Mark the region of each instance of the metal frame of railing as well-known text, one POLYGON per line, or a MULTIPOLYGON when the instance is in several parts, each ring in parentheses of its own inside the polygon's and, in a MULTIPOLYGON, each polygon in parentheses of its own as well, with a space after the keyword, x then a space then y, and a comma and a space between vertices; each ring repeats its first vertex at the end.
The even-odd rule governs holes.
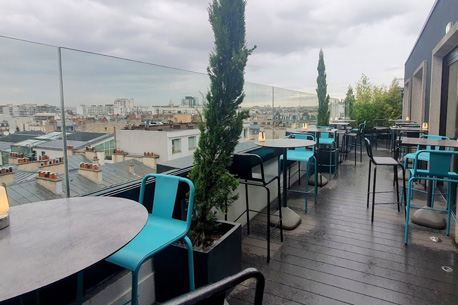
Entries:
POLYGON ((261 272, 254 268, 248 268, 234 275, 221 280, 215 283, 205 286, 164 303, 162 304, 173 305, 190 305, 197 304, 201 305, 212 304, 217 304, 218 301, 224 303, 224 298, 227 291, 248 279, 255 278, 256 280, 255 296, 254 305, 261 305, 263 301, 263 296, 265 284, 265 278, 261 272))

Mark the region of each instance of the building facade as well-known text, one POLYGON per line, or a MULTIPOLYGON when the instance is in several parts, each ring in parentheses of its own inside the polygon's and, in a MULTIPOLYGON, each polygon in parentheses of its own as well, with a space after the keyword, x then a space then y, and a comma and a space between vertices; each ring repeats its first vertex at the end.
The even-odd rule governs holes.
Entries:
POLYGON ((410 117, 410 119, 419 123, 429 123, 429 134, 438 134, 456 138, 458 134, 457 124, 458 106, 457 84, 458 78, 458 0, 437 0, 434 5, 414 46, 405 64, 403 111, 403 117, 410 117))

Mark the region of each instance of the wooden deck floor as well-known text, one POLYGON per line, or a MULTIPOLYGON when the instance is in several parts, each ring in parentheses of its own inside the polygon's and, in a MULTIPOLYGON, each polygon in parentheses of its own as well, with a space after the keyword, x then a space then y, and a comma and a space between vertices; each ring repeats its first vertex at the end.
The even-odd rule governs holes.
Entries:
MULTIPOLYGON (((309 203, 309 213, 304 214, 304 198, 290 192, 288 205, 301 216, 302 221, 299 227, 291 231, 285 231, 284 242, 280 243, 278 231, 274 234, 272 243, 271 262, 266 264, 265 216, 257 216, 252 223, 251 235, 243 237, 243 267, 255 267, 266 276, 266 286, 264 294, 264 304, 445 304, 458 304, 458 249, 454 241, 455 226, 452 225, 450 238, 445 235, 445 230, 434 230, 411 224, 409 246, 404 246, 404 212, 398 212, 395 204, 376 204, 374 224, 370 221, 371 209, 366 209, 368 160, 365 155, 362 163, 357 163, 356 168, 351 158, 340 165, 339 174, 324 187, 319 190, 317 204, 309 203), (437 243, 430 240, 431 235, 439 237, 442 241, 437 243), (449 273, 442 270, 443 265, 451 267, 454 271, 449 273)), ((254 292, 252 283, 243 283, 231 293, 230 304, 252 304, 254 292)), ((392 171, 385 167, 378 168, 377 190, 392 190, 392 171)), ((395 201, 395 194, 377 194, 376 198, 378 202, 395 201)), ((387 151, 379 150, 375 155, 381 155, 387 151)))

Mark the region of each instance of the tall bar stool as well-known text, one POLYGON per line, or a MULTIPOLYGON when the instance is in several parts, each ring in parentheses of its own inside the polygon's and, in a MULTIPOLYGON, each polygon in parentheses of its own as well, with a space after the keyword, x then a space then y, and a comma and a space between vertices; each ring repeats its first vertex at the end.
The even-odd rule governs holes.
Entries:
MULTIPOLYGON (((319 137, 319 141, 316 142, 320 145, 318 146, 324 146, 329 147, 329 180, 333 179, 332 178, 332 167, 334 167, 334 173, 337 174, 338 166, 338 157, 337 140, 336 131, 332 132, 321 132, 317 133, 316 137, 319 137), (334 155, 334 166, 333 163, 333 153, 334 155)), ((329 126, 317 126, 318 130, 319 129, 331 130, 333 128, 329 126)))
POLYGON ((280 230, 280 239, 283 243, 283 234, 280 187, 280 180, 278 176, 265 175, 262 158, 258 154, 241 153, 239 154, 234 154, 232 164, 229 170, 233 175, 239 179, 239 183, 245 184, 246 209, 234 220, 235 222, 246 213, 247 227, 247 234, 250 235, 250 221, 249 212, 255 212, 265 214, 267 215, 266 229, 267 249, 267 262, 270 263, 270 237, 273 231, 278 226, 280 230), (267 193, 267 211, 266 213, 250 209, 249 202, 248 185, 263 187, 267 193), (277 179, 278 194, 277 198, 279 213, 279 220, 275 226, 271 229, 270 224, 270 189, 266 186, 277 179), (255 168, 259 170, 254 171, 255 168))
MULTIPOLYGON (((375 195, 377 193, 386 193, 388 191, 376 192, 376 180, 377 166, 392 166, 394 171, 394 179, 396 186, 397 201, 398 211, 400 211, 400 203, 398 175, 398 167, 402 168, 403 178, 403 183, 405 187, 405 172, 404 168, 400 162, 395 159, 391 157, 375 157, 373 156, 371 144, 369 139, 365 138, 366 149, 369 159, 368 187, 367 192, 367 208, 369 208, 370 187, 371 173, 371 166, 373 163, 374 167, 373 187, 372 194, 372 210, 371 221, 374 221, 375 195)), ((404 200, 405 198, 405 191, 404 193, 404 200)))
POLYGON ((457 151, 420 150, 415 153, 415 157, 413 161, 413 169, 410 170, 410 178, 408 184, 408 191, 406 203, 405 234, 405 243, 407 246, 408 240, 408 232, 410 223, 410 208, 422 209, 443 212, 447 213, 446 235, 448 236, 450 232, 450 222, 452 216, 456 225, 457 221, 456 216, 453 214, 451 206, 451 197, 452 183, 458 183, 458 174, 450 171, 449 172, 453 155, 458 155, 457 151), (418 179, 445 182, 448 184, 447 191, 447 201, 445 209, 438 209, 431 207, 418 207, 410 206, 413 186, 413 182, 418 179), (418 168, 418 162, 423 154, 429 154, 429 169, 423 170, 418 168))
MULTIPOLYGON (((414 160, 416 156, 416 153, 409 153, 404 156, 404 168, 406 169, 408 168, 409 160, 414 160)), ((450 140, 450 138, 445 136, 433 135, 421 135, 420 138, 432 139, 441 140, 450 140)), ((420 161, 429 162, 430 158, 430 154, 428 153, 423 153, 419 155, 418 160, 420 161)), ((431 203, 432 207, 434 205, 435 191, 437 182, 433 180, 432 192, 431 203)), ((433 150, 438 151, 440 150, 440 146, 426 146, 425 150, 433 150)), ((426 193, 427 191, 414 188, 412 188, 412 191, 416 191, 426 193)), ((450 151, 450 147, 446 147, 445 149, 446 151, 450 151)), ((417 146, 417 151, 421 150, 420 149, 420 145, 417 146)), ((403 192, 405 191, 403 188, 403 192)))
MULTIPOLYGON (((316 205, 317 199, 317 164, 315 154, 315 148, 313 145, 310 150, 306 147, 291 149, 289 149, 287 155, 287 161, 296 161, 298 164, 298 168, 297 172, 299 177, 297 182, 300 184, 301 168, 301 162, 306 162, 306 172, 305 191, 295 190, 289 190, 289 191, 301 193, 305 193, 305 213, 307 213, 308 207, 308 199, 309 193, 314 192, 314 201, 316 205), (309 190, 309 177, 312 170, 314 175, 314 188, 309 190)), ((291 138, 310 140, 315 140, 315 137, 313 135, 303 134, 293 134, 288 137, 291 138)), ((281 171, 283 159, 283 155, 281 155, 279 165, 279 174, 281 171)), ((290 180, 291 172, 289 176, 289 182, 290 180)))
POLYGON ((356 153, 357 147, 358 145, 360 146, 360 162, 362 162, 362 151, 364 135, 365 125, 366 127, 366 121, 363 123, 359 124, 357 131, 353 130, 349 133, 345 135, 347 138, 347 145, 353 146, 354 148, 354 159, 355 165, 356 167, 357 151, 356 153), (359 145, 358 141, 359 139, 359 145))

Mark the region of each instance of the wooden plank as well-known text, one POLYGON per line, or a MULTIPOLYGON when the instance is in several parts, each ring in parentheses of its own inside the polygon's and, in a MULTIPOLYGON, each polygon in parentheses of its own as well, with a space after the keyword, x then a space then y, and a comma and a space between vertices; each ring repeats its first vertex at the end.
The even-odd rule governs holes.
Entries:
MULTIPOLYGON (((447 237, 443 230, 434 230, 413 225, 410 230, 411 238, 408 246, 404 246, 404 211, 398 212, 396 204, 375 204, 375 221, 371 223, 371 207, 366 209, 368 160, 365 155, 364 162, 354 166, 352 158, 339 165, 341 171, 324 187, 319 189, 317 205, 313 203, 313 197, 309 196, 309 205, 308 214, 304 214, 304 196, 296 193, 288 193, 288 206, 301 216, 302 222, 299 227, 292 231, 284 231, 284 242, 280 243, 278 230, 272 234, 271 247, 271 263, 266 265, 265 216, 256 216, 251 223, 251 235, 247 237, 245 232, 242 246, 244 267, 255 267, 262 271, 267 280, 265 294, 268 304, 352 304, 458 304, 458 272, 447 273, 442 270, 441 266, 449 266, 458 271, 458 249, 453 236, 447 237), (434 235, 441 238, 443 242, 435 243, 429 238, 434 235)), ((377 190, 393 191, 393 171, 379 166, 377 176, 377 190)), ((233 292, 234 299, 246 301, 246 297, 254 293, 253 287, 248 286, 233 292)), ((387 201, 397 201, 394 193, 376 194, 376 202, 387 201)), ((425 194, 415 194, 414 203, 423 204, 425 194)), ((437 196, 437 206, 443 205, 444 201, 437 196)), ((384 154, 383 149, 376 153, 384 154)), ((297 185, 293 188, 304 188, 297 185)))

